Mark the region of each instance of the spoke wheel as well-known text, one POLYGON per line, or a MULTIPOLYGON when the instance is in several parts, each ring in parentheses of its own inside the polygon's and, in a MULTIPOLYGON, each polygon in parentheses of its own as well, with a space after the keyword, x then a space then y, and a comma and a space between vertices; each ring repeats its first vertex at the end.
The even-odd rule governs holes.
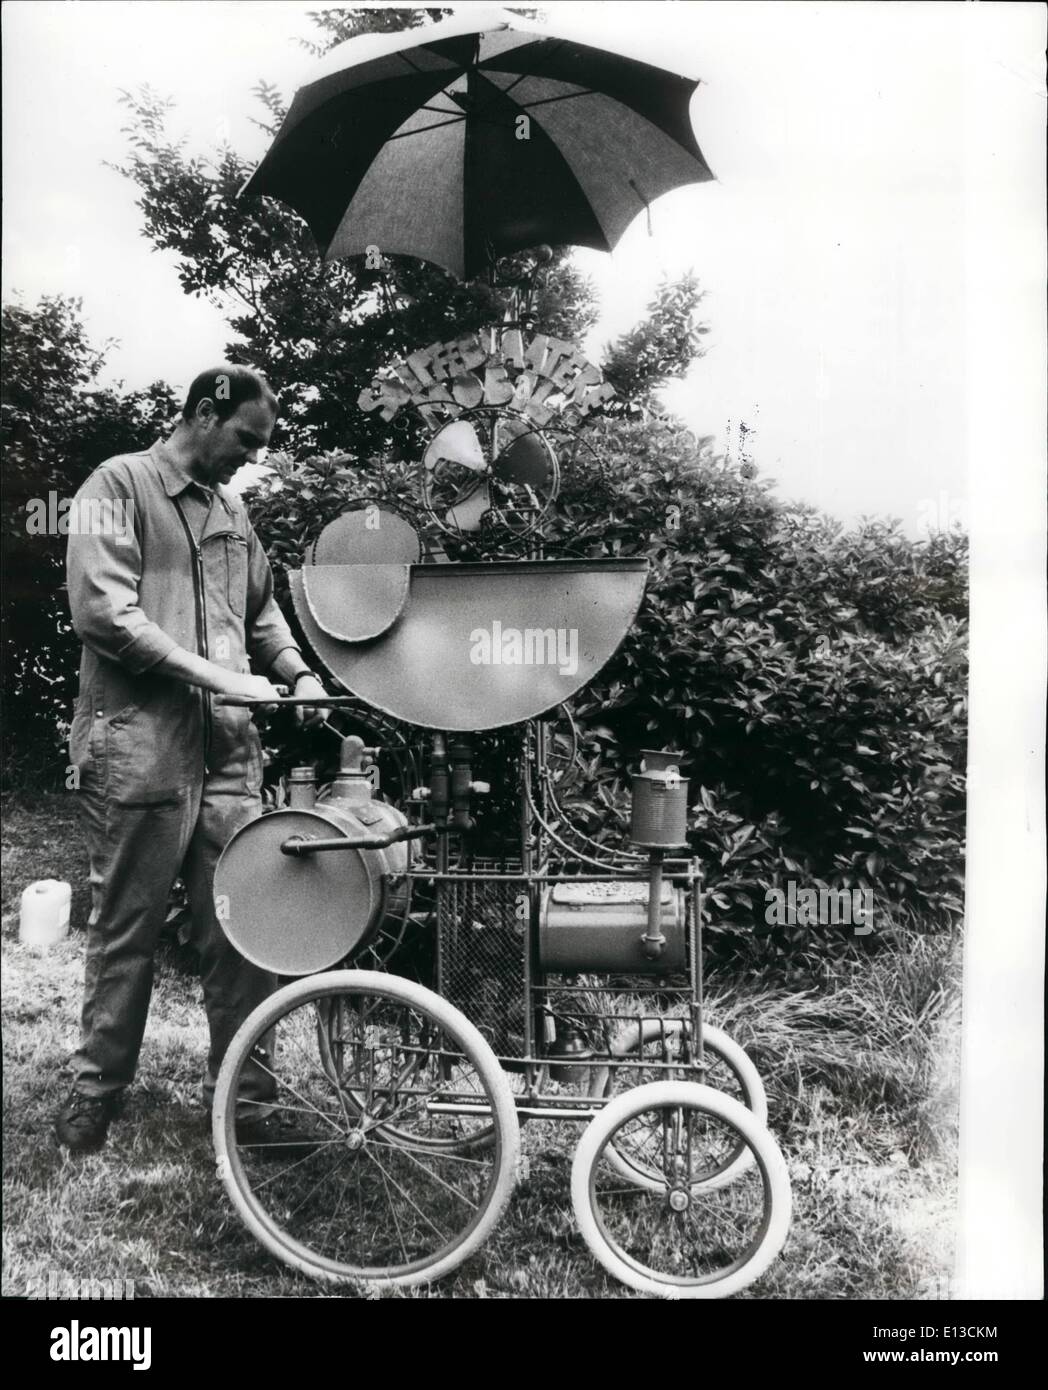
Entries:
POLYGON ((709 1087, 682 1081, 662 1081, 635 1088, 612 1100, 585 1130, 573 1163, 571 1186, 576 1217, 588 1247, 608 1272, 634 1290, 669 1298, 711 1299, 729 1296, 748 1286, 768 1269, 786 1242, 791 1217, 791 1194, 786 1164, 771 1134, 742 1104, 709 1087), (608 1153, 616 1148, 643 1152, 648 1170, 661 1174, 657 1188, 625 1182, 608 1153), (732 1185, 709 1189, 702 1180, 742 1143, 752 1151, 753 1161, 732 1185))
MULTIPOLYGON (((602 1100, 631 1087, 661 1080, 694 1078, 698 1059, 690 1041, 691 1029, 688 1021, 677 1019, 643 1019, 628 1027, 613 1043, 613 1052, 622 1059, 621 1064, 593 1071, 589 1095, 602 1100), (680 1064, 680 1072, 648 1066, 644 1063, 680 1064)), ((702 1029, 705 1069, 702 1083, 740 1102, 762 1124, 766 1124, 768 1112, 767 1099, 759 1073, 744 1050, 721 1030, 705 1024, 702 1029)), ((627 1133, 608 1149, 607 1160, 622 1177, 652 1191, 662 1187, 662 1173, 651 1169, 644 1151, 627 1133)), ((730 1184, 754 1164, 754 1151, 742 1138, 732 1149, 723 1153, 718 1164, 693 1182, 693 1186, 710 1190, 730 1184)))
MULTIPOLYGON (((356 1070, 369 1059, 353 1043, 352 1021, 347 1017, 348 1005, 343 995, 316 1002, 317 1038, 320 1060, 326 1076, 333 1082, 337 1081, 350 1111, 358 1116, 365 1108, 366 1076, 356 1070)), ((398 1122, 380 1123, 375 1126, 390 1143, 467 1154, 475 1148, 489 1147, 495 1142, 497 1127, 493 1121, 470 1116, 443 1115, 440 1125, 424 1128, 414 1125, 405 1130, 398 1122)), ((525 1073, 503 1071, 499 1070, 514 1097, 524 1094, 526 1085, 525 1073)), ((462 1069, 445 1062, 445 1071, 458 1090, 468 1085, 462 1069)), ((545 1067, 537 1070, 537 1084, 540 1090, 547 1073, 545 1067)))
POLYGON ((519 1130, 511 1090, 487 1042, 459 1011, 422 985, 378 972, 340 971, 300 980, 277 991, 247 1018, 229 1048, 216 1087, 213 1128, 219 1171, 237 1211, 253 1234, 277 1257, 316 1279, 403 1287, 435 1280, 462 1264, 488 1237, 510 1196, 519 1160, 519 1130), (236 1098, 245 1064, 262 1065, 260 1043, 275 1029, 274 1098, 259 1109, 295 1126, 283 1158, 279 1147, 237 1143, 236 1098), (480 1113, 457 1117, 432 1110, 436 1102, 476 1104, 480 1113), (471 1126, 487 1143, 470 1143, 471 1126))

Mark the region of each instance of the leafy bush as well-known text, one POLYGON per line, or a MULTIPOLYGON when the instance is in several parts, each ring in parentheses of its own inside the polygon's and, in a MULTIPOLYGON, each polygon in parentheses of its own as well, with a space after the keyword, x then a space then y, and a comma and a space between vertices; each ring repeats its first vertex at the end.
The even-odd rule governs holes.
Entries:
POLYGON ((172 392, 161 383, 131 394, 97 385, 111 343, 93 348, 80 321, 80 302, 56 296, 43 298, 31 309, 15 302, 3 308, 5 363, 2 412, 3 496, 2 690, 4 715, 3 775, 6 783, 59 786, 67 760, 62 743, 75 700, 80 646, 72 630, 64 588, 65 536, 29 534, 27 504, 33 499, 70 500, 92 469, 112 455, 151 446, 178 411, 172 392))
POLYGON ((570 501, 572 523, 588 530, 598 520, 590 509, 611 505, 610 546, 620 554, 646 554, 653 565, 646 603, 629 639, 579 704, 584 719, 601 721, 607 736, 599 766, 622 786, 622 770, 644 746, 681 748, 692 783, 695 823, 693 842, 706 864, 718 928, 732 945, 739 943, 733 925, 757 928, 771 950, 823 954, 844 935, 814 943, 810 927, 770 929, 764 920, 764 890, 795 878, 799 886, 873 889, 880 923, 899 909, 917 911, 925 921, 947 923, 961 912, 966 708, 966 538, 958 531, 912 541, 893 523, 867 521, 849 532, 808 508, 776 504, 764 483, 747 479, 669 420, 604 426, 599 441, 610 500, 583 491, 570 501))

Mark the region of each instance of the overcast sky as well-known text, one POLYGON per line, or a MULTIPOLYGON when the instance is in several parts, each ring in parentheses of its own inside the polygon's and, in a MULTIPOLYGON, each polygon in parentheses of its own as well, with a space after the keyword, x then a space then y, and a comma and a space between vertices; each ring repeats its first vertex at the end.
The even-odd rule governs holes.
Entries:
MULTIPOLYGON (((755 425, 754 458, 785 495, 805 499, 849 521, 863 512, 897 515, 913 531, 929 516, 964 519, 966 497, 968 292, 992 249, 972 243, 972 200, 1014 205, 1018 251, 1028 224, 1032 259, 1014 263, 1018 291, 1043 296, 1037 252, 1043 212, 1037 164, 1043 153, 1043 20, 1040 6, 936 4, 697 4, 644 2, 546 6, 551 21, 564 14, 592 23, 593 40, 622 31, 654 58, 680 59, 705 79, 691 107, 698 140, 719 182, 676 191, 655 204, 651 236, 642 212, 612 255, 576 252, 600 292, 603 314, 590 349, 635 322, 660 276, 694 268, 707 292, 708 354, 665 398, 696 429, 729 444, 728 421, 755 425), (1001 128, 973 156, 965 130, 996 120, 1001 128), (994 95, 993 110, 971 109, 973 89, 994 95)), ((200 366, 220 356, 230 334, 218 310, 181 294, 172 262, 143 239, 132 185, 104 165, 125 155, 117 90, 147 83, 178 101, 171 128, 202 154, 224 137, 251 158, 262 157, 266 139, 249 121, 258 110, 250 88, 264 77, 290 95, 314 62, 294 41, 312 32, 306 13, 315 3, 51 3, 24 0, 4 6, 5 295, 79 294, 94 338, 117 337, 110 373, 134 387, 162 377, 181 391, 200 366)))

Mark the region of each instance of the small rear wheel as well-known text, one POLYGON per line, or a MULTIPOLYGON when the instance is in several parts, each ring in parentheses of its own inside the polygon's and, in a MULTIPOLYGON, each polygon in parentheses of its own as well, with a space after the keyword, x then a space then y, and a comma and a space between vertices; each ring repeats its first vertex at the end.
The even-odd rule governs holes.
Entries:
POLYGON ((247 1018, 230 1046, 218 1078, 213 1114, 213 1132, 220 1175, 241 1218, 258 1240, 278 1258, 316 1279, 404 1287, 442 1278, 477 1250, 493 1229, 511 1193, 519 1157, 519 1129, 511 1089, 486 1041, 459 1011, 422 985, 378 972, 337 971, 296 981, 273 994, 247 1018), (248 1061, 267 1070, 263 1040, 273 1029, 276 1037, 272 1100, 254 1106, 294 1127, 286 1145, 237 1142, 236 1116, 240 1077, 248 1061), (468 1143, 471 1127, 486 1138, 483 1146, 468 1143))
POLYGON ((791 1220, 791 1192, 785 1160, 769 1131, 741 1103, 707 1086, 685 1081, 663 1081, 637 1087, 610 1101, 585 1130, 574 1159, 571 1183, 574 1211, 586 1244, 608 1272, 634 1290, 667 1298, 714 1299, 736 1294, 766 1272, 785 1244, 791 1220), (742 1145, 753 1155, 744 1172, 730 1185, 710 1188, 703 1180, 742 1145), (643 1185, 624 1179, 611 1155, 624 1151, 642 1153, 647 1174, 659 1177, 643 1185))
MULTIPOLYGON (((646 1018, 631 1024, 614 1040, 612 1050, 622 1063, 593 1071, 589 1094, 595 1098, 606 1098, 628 1086, 637 1086, 657 1080, 696 1079, 697 1060, 691 1042, 691 1028, 687 1020, 646 1018), (676 1062, 680 1069, 676 1076, 666 1069, 676 1062)), ((705 1069, 700 1082, 740 1101, 761 1124, 766 1124, 768 1112, 767 1099, 759 1073, 746 1052, 726 1034, 711 1025, 702 1026, 705 1069)), ((650 1171, 643 1153, 629 1144, 624 1134, 621 1146, 610 1146, 606 1157, 625 1179, 656 1191, 661 1186, 661 1174, 650 1171)), ((720 1165, 703 1176, 701 1185, 712 1189, 731 1183, 754 1163, 753 1150, 742 1140, 734 1150, 726 1153, 720 1165)))

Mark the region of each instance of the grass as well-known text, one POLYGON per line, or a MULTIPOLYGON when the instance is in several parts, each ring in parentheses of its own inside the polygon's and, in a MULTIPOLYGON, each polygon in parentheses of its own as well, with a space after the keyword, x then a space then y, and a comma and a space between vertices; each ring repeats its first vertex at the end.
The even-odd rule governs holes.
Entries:
MULTIPOLYGON (((208 1125, 198 1096, 207 1038, 198 987, 176 952, 162 951, 139 1079, 104 1152, 74 1159, 57 1148, 52 1121, 69 1085, 62 1068, 77 1042, 87 897, 84 853, 70 798, 58 795, 12 800, 6 807, 3 853, 4 1178, 3 1293, 16 1294, 51 1271, 75 1279, 134 1279, 137 1297, 330 1297, 338 1294, 299 1276, 269 1256, 242 1227, 216 1175, 208 1125), (39 877, 65 878, 75 886, 71 937, 45 954, 32 952, 17 941, 18 899, 25 884, 39 877)), ((782 1257, 743 1298, 816 1299, 938 1298, 951 1268, 956 1186, 956 1127, 959 1030, 958 951, 946 938, 900 932, 882 953, 841 967, 825 986, 798 993, 757 981, 713 979, 709 989, 710 1018, 747 1049, 764 1078, 770 1101, 770 1126, 787 1157, 794 1196, 794 1228, 782 1257)), ((576 1127, 533 1123, 522 1130, 530 1168, 492 1240, 460 1269, 434 1288, 404 1291, 396 1297, 583 1298, 634 1297, 602 1272, 575 1229, 568 1184, 576 1127)))

